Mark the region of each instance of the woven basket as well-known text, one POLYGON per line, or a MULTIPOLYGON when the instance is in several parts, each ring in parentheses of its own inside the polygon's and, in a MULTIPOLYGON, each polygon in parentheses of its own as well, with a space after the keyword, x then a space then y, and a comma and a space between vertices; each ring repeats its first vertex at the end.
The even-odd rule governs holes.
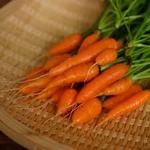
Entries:
POLYGON ((0 10, 0 91, 0 129, 11 138, 23 146, 29 149, 43 150, 47 149, 54 150, 71 150, 75 149, 82 150, 99 150, 103 149, 110 150, 112 149, 117 150, 131 149, 138 150, 146 150, 150 149, 150 103, 145 105, 129 115, 114 120, 95 130, 93 130, 94 123, 92 122, 82 127, 73 126, 61 117, 55 117, 53 111, 53 106, 47 101, 24 100, 27 98, 20 95, 17 89, 17 82, 21 79, 28 69, 44 60, 46 56, 47 48, 64 36, 73 32, 83 32, 92 25, 103 9, 105 3, 101 0, 55 0, 13 0, 0 10))

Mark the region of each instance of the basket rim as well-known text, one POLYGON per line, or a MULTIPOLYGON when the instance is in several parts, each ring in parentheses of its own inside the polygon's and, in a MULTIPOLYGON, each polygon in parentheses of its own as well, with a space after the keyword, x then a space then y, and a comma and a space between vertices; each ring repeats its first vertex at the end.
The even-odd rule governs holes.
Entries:
POLYGON ((1 105, 0 108, 0 130, 6 135, 17 143, 28 149, 34 150, 32 149, 38 149, 61 150, 72 150, 74 149, 68 146, 57 142, 52 139, 45 136, 36 132, 33 130, 27 127, 23 124, 18 121, 14 118, 7 112, 6 111, 1 105))

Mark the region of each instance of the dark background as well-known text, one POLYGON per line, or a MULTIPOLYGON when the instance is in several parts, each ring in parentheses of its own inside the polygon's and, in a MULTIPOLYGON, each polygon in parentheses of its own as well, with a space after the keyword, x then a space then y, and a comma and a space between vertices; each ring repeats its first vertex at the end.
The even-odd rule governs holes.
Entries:
POLYGON ((6 4, 12 0, 0 0, 0 8, 4 6, 6 4))
POLYGON ((1 132, 0 133, 0 150, 26 150, 14 142, 6 136, 1 132))

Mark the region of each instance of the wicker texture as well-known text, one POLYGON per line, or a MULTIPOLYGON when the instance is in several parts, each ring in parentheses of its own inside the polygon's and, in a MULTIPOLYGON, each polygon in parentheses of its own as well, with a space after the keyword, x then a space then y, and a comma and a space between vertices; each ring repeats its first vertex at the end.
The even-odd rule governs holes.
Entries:
POLYGON ((54 113, 53 106, 49 101, 44 101, 28 100, 29 98, 22 96, 18 91, 16 82, 25 74, 28 69, 38 63, 42 62, 46 57, 47 48, 65 35, 74 32, 81 32, 87 29, 96 19, 103 7, 103 2, 96 0, 91 1, 85 0, 54 0, 56 1, 48 0, 21 0, 14 0, 0 12, 0 20, 2 20, 0 24, 0 71, 1 69, 0 78, 1 78, 0 85, 0 102, 3 107, 8 112, 17 120, 39 133, 41 133, 56 141, 76 149, 88 150, 115 149, 137 149, 148 150, 150 147, 150 103, 142 107, 129 115, 122 118, 119 118, 95 130, 94 129, 95 121, 88 124, 81 128, 74 126, 63 118, 59 117, 55 117, 54 113))

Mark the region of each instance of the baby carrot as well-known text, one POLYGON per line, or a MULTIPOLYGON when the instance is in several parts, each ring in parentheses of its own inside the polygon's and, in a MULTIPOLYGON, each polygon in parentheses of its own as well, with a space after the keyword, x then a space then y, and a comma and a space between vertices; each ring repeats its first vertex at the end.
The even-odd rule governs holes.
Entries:
POLYGON ((54 56, 49 60, 47 61, 45 65, 36 67, 32 69, 31 70, 26 76, 26 79, 23 81, 27 83, 28 82, 33 81, 30 79, 34 79, 41 76, 49 71, 51 68, 56 66, 57 65, 58 65, 65 60, 71 56, 68 54, 61 54, 63 55, 58 55, 54 56))
POLYGON ((108 121, 110 121, 115 118, 120 117, 118 116, 124 115, 135 110, 147 102, 150 98, 150 91, 148 90, 144 90, 146 91, 142 91, 135 94, 129 98, 115 106, 110 110, 106 116, 98 125, 102 125, 104 123, 108 121))
POLYGON ((69 88, 65 90, 60 99, 60 100, 57 105, 57 114, 62 114, 66 113, 69 109, 69 105, 70 107, 73 103, 77 94, 77 91, 75 89, 69 88))
POLYGON ((43 90, 40 92, 36 98, 37 99, 47 99, 51 97, 59 88, 57 87, 53 88, 50 89, 45 91, 43 90))
POLYGON ((102 106, 107 109, 111 109, 118 104, 123 101, 127 99, 136 93, 140 91, 142 91, 142 87, 140 85, 136 84, 134 85, 133 85, 125 92, 119 95, 115 96, 113 96, 109 98, 105 101, 103 102, 102 106))
POLYGON ((38 92, 42 90, 44 88, 45 88, 48 83, 49 83, 50 79, 48 75, 46 76, 45 76, 30 82, 26 84, 21 85, 20 87, 20 91, 24 94, 26 94, 38 92))
POLYGON ((83 104, 76 110, 74 112, 72 116, 72 121, 74 124, 78 124, 81 125, 90 121, 95 118, 101 113, 102 109, 101 101, 99 99, 95 98, 93 99, 92 99, 83 104))
POLYGON ((111 38, 105 38, 107 39, 103 39, 89 46, 84 50, 76 55, 75 55, 70 58, 69 58, 65 61, 59 65, 53 68, 49 71, 49 76, 51 76, 52 77, 60 74, 67 70, 76 65, 78 65, 82 63, 91 62, 89 61, 94 60, 97 55, 102 51, 107 48, 112 48, 116 49, 118 48, 118 44, 117 41, 111 38))
POLYGON ((44 71, 43 66, 37 66, 39 67, 35 67, 30 70, 27 74, 26 76, 26 80, 32 79, 42 75, 45 73, 45 69, 44 71))
POLYGON ((55 55, 64 53, 69 52, 78 47, 80 44, 82 40, 82 38, 81 34, 77 33, 73 33, 75 34, 72 34, 66 37, 59 42, 54 45, 53 47, 48 50, 49 55, 55 55))
POLYGON ((100 32, 97 31, 97 32, 91 34, 85 38, 81 44, 80 49, 79 47, 79 52, 80 52, 90 45, 98 41, 99 39, 100 32))
POLYGON ((55 90, 57 91, 53 93, 51 97, 52 97, 52 101, 56 102, 54 103, 58 103, 58 101, 59 101, 61 97, 64 92, 65 88, 61 88, 57 90, 55 90))
POLYGON ((96 65, 92 67, 92 64, 94 63, 84 63, 73 67, 69 69, 65 72, 64 73, 53 78, 46 88, 45 89, 45 90, 58 86, 64 86, 72 83, 83 82, 84 80, 88 81, 90 80, 99 74, 99 67, 96 65))
POLYGON ((117 59, 117 53, 116 49, 106 49, 100 53, 96 58, 96 64, 103 65, 109 64, 113 62, 117 59))
POLYGON ((120 79, 127 73, 128 69, 128 65, 122 64, 117 64, 109 68, 103 72, 98 76, 96 77, 88 83, 82 88, 77 97, 76 102, 77 103, 82 103, 97 96, 98 96, 99 93, 105 88, 116 81, 120 79))
POLYGON ((119 80, 109 86, 104 89, 104 91, 102 91, 99 95, 99 96, 102 95, 117 95, 122 93, 128 90, 133 83, 133 81, 129 76, 128 78, 122 79, 119 80))
POLYGON ((122 41, 118 41, 118 47, 117 45, 118 49, 117 50, 121 49, 121 47, 122 49, 124 45, 123 45, 122 41))
POLYGON ((58 55, 54 56, 49 60, 47 61, 43 68, 44 68, 44 70, 48 71, 53 67, 57 66, 58 65, 62 62, 69 58, 71 56, 68 54, 61 54, 63 55, 58 55))

